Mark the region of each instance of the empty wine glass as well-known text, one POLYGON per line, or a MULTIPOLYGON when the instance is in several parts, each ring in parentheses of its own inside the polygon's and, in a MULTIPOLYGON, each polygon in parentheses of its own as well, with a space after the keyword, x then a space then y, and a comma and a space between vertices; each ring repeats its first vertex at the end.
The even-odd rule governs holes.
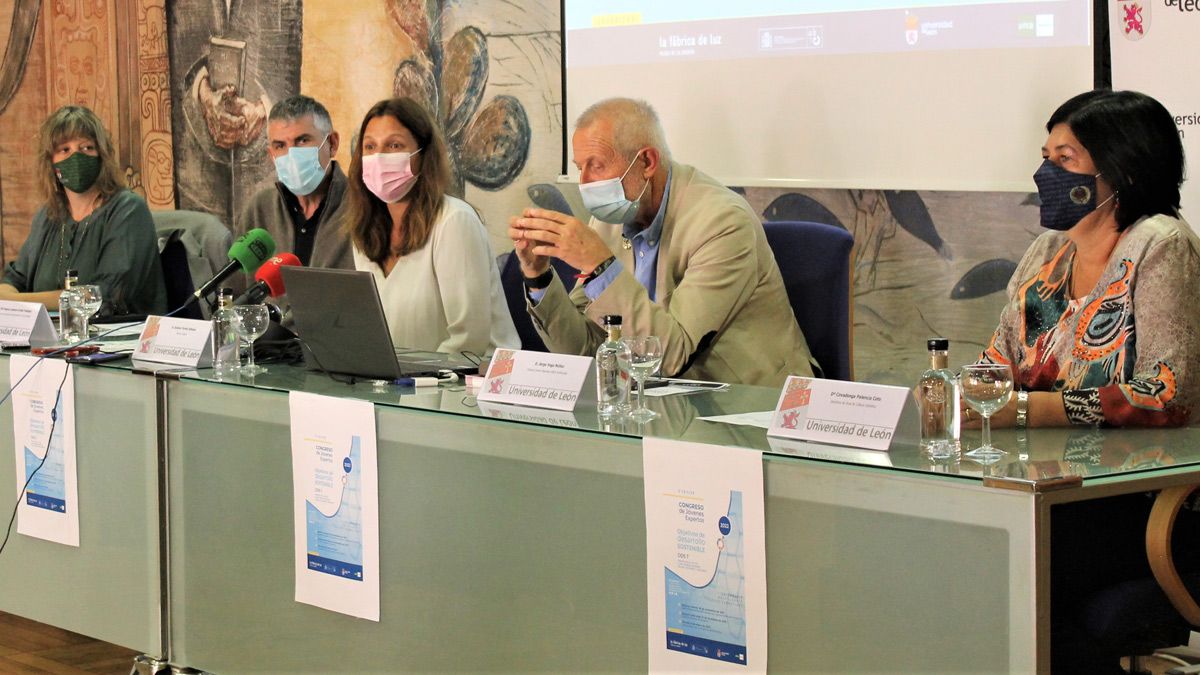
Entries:
POLYGON ((85 340, 89 338, 90 318, 98 312, 102 304, 102 296, 100 286, 90 284, 88 285, 79 285, 74 287, 77 292, 77 299, 79 303, 78 310, 81 321, 81 339, 85 340))
POLYGON ((982 416, 982 445, 964 454, 972 458, 993 461, 1008 453, 992 445, 990 433, 990 416, 1008 404, 1012 395, 1013 381, 1011 369, 1008 365, 986 364, 972 364, 963 367, 960 374, 960 387, 963 400, 982 416))
POLYGON ((254 341, 266 331, 269 323, 269 315, 267 307, 261 303, 251 305, 242 305, 234 307, 234 316, 233 327, 235 332, 248 343, 249 347, 248 363, 240 368, 239 372, 250 375, 266 372, 266 368, 254 364, 254 341))
POLYGON ((645 379, 656 372, 661 364, 663 353, 660 339, 655 336, 638 336, 636 337, 623 337, 621 341, 629 347, 628 353, 623 351, 618 355, 618 362, 621 368, 630 372, 638 382, 638 407, 629 414, 635 420, 643 422, 656 418, 658 414, 645 407, 645 395, 644 391, 645 379))

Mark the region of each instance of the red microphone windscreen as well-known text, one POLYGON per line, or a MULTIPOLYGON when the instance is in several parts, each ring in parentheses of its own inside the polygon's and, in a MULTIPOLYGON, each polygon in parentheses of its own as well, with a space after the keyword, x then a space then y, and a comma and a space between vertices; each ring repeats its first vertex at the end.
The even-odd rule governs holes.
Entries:
POLYGON ((268 285, 271 297, 278 297, 286 293, 281 271, 282 266, 301 266, 299 259, 293 253, 282 253, 271 258, 260 266, 255 275, 255 280, 264 282, 268 285))

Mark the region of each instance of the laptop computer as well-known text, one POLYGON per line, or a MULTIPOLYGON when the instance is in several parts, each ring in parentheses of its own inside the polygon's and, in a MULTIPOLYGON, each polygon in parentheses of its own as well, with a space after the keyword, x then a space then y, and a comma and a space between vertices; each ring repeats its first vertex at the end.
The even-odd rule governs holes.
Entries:
POLYGON ((374 279, 370 272, 286 266, 281 268, 294 323, 293 328, 305 346, 305 361, 310 369, 380 379, 437 375, 439 371, 475 372, 478 368, 467 359, 443 353, 395 348, 374 279))

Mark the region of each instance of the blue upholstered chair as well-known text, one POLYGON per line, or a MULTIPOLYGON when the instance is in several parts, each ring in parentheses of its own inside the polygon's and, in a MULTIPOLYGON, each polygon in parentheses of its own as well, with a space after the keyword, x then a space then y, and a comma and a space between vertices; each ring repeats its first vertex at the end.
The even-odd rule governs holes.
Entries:
POLYGON ((782 275, 792 309, 813 356, 820 366, 826 379, 853 380, 852 347, 852 259, 853 236, 844 229, 819 222, 764 222, 764 230, 782 275))
MULTIPOLYGON (((524 287, 519 262, 515 254, 510 252, 497 256, 503 290, 508 308, 524 350, 547 352, 548 350, 534 326, 526 308, 524 287)), ((559 259, 551 258, 551 263, 565 287, 569 290, 574 286, 577 270, 559 259)))
POLYGON ((1090 645, 1104 645, 1114 666, 1121 655, 1130 657, 1130 673, 1140 672, 1140 657, 1164 649, 1176 659, 1195 664, 1200 662, 1196 649, 1168 649, 1187 643, 1190 631, 1200 629, 1200 605, 1196 601, 1200 588, 1200 572, 1195 571, 1197 556, 1195 552, 1197 528, 1196 514, 1190 514, 1186 524, 1177 529, 1177 521, 1184 504, 1200 485, 1182 485, 1163 489, 1157 496, 1147 520, 1145 543, 1147 557, 1153 576, 1123 581, 1090 595, 1081 606, 1077 622, 1090 645), (1179 572, 1175 551, 1183 551, 1183 565, 1192 571, 1179 572))

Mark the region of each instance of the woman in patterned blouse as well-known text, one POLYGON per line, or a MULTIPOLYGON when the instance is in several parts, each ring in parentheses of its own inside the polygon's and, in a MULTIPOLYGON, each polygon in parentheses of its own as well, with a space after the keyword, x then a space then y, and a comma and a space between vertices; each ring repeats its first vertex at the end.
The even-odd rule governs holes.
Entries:
MULTIPOLYGON (((1008 286, 1009 301, 981 361, 1011 365, 1016 390, 1028 391, 1028 425, 1178 426, 1186 424, 1198 397, 1200 316, 1195 303, 1200 294, 1200 244, 1188 225, 1179 218, 1180 188, 1184 171, 1183 149, 1172 117, 1158 101, 1134 91, 1093 91, 1069 99, 1049 118, 1042 165, 1034 175, 1041 201, 1041 222, 1049 231, 1038 237, 1023 257, 1008 286)), ((993 425, 1011 425, 1018 421, 1016 398, 993 418, 993 425)))

